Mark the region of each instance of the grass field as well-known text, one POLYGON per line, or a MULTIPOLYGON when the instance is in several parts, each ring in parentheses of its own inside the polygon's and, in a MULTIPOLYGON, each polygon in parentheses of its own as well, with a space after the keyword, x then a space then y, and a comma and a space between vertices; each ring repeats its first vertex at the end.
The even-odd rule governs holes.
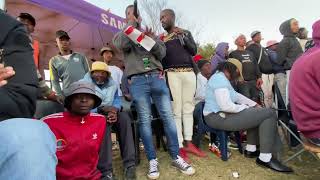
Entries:
MULTIPOLYGON (((202 159, 191 155, 192 164, 196 170, 196 174, 190 177, 183 175, 175 169, 171 167, 168 153, 163 151, 162 148, 158 152, 158 157, 160 164, 160 176, 159 180, 237 180, 232 176, 232 172, 238 172, 241 177, 237 179, 250 180, 320 180, 320 161, 315 160, 310 154, 306 152, 298 159, 290 161, 288 165, 296 171, 292 174, 285 174, 273 172, 273 171, 256 166, 255 159, 249 159, 245 158, 237 151, 232 151, 232 157, 226 162, 221 161, 221 160, 207 150, 205 152, 209 155, 206 159, 202 159)), ((141 162, 137 169, 138 180, 147 180, 146 174, 148 169, 148 162, 143 151, 141 154, 141 162)), ((121 159, 119 152, 115 152, 114 159, 114 172, 119 180, 123 180, 122 172, 123 172, 121 159)), ((288 151, 284 154, 284 158, 293 153, 292 151, 288 151)))

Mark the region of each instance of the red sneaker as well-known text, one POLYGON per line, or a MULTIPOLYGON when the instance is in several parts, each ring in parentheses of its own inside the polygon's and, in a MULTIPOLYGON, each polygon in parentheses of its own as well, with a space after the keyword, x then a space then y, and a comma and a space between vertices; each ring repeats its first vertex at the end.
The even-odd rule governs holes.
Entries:
POLYGON ((191 162, 184 148, 180 148, 179 151, 179 156, 185 160, 183 161, 185 161, 190 164, 191 162))
POLYGON ((214 146, 210 146, 209 149, 209 151, 216 155, 217 157, 221 158, 221 153, 218 147, 214 146))
POLYGON ((202 151, 198 148, 192 143, 188 143, 185 148, 185 151, 189 153, 191 153, 199 157, 207 157, 207 154, 202 151))

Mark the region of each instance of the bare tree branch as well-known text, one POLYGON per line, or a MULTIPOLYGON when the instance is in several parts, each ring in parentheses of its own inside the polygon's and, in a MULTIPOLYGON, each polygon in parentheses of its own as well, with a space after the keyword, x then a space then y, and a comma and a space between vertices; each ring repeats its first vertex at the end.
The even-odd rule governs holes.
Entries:
MULTIPOLYGON (((146 27, 151 27, 156 34, 160 34, 164 32, 160 20, 160 14, 162 10, 168 8, 168 0, 139 0, 140 10, 143 20, 143 25, 148 26, 146 27)), ((199 43, 199 39, 201 34, 203 30, 203 26, 200 24, 188 23, 188 20, 183 17, 186 17, 181 12, 175 11, 176 15, 176 25, 181 28, 189 30, 192 34, 196 42, 199 43)))

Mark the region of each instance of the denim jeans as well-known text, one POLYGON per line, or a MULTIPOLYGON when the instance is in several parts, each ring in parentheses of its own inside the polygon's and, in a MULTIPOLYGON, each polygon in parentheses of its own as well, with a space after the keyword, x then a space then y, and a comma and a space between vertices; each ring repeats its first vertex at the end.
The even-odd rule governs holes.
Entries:
POLYGON ((158 111, 163 122, 166 138, 168 141, 168 146, 172 159, 177 159, 177 157, 179 150, 178 140, 176 126, 173 115, 171 103, 169 90, 166 84, 164 77, 158 72, 151 72, 131 77, 130 92, 133 98, 136 108, 138 116, 139 122, 139 128, 142 141, 144 145, 145 150, 148 160, 156 159, 156 154, 155 149, 153 143, 151 124, 152 117, 151 104, 151 98, 154 103, 158 111))
POLYGON ((57 159, 55 154, 56 150, 56 140, 54 135, 46 124, 41 121, 29 119, 11 119, 0 122, 0 179, 3 180, 7 179, 14 180, 56 180, 56 169, 57 159))

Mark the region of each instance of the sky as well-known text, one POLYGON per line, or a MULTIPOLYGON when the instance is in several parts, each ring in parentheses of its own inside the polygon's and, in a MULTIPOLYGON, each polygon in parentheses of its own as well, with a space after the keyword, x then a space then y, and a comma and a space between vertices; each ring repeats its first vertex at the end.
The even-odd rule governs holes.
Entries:
MULTIPOLYGON (((196 0, 168 0, 168 7, 178 12, 182 15, 188 27, 197 26, 197 30, 201 29, 201 33, 195 39, 202 44, 208 43, 212 43, 216 44, 220 42, 228 42, 232 48, 234 46, 233 42, 235 37, 241 33, 246 35, 247 39, 251 39, 249 34, 255 30, 261 31, 264 40, 261 44, 265 44, 267 40, 281 40, 282 37, 279 31, 279 27, 282 22, 291 18, 296 18, 299 22, 301 27, 306 27, 309 31, 309 36, 311 36, 312 29, 312 25, 316 20, 320 19, 319 6, 320 8, 320 0, 196 0)), ((111 13, 124 17, 124 10, 128 5, 133 3, 133 0, 85 0, 104 9, 110 9, 111 13)))

